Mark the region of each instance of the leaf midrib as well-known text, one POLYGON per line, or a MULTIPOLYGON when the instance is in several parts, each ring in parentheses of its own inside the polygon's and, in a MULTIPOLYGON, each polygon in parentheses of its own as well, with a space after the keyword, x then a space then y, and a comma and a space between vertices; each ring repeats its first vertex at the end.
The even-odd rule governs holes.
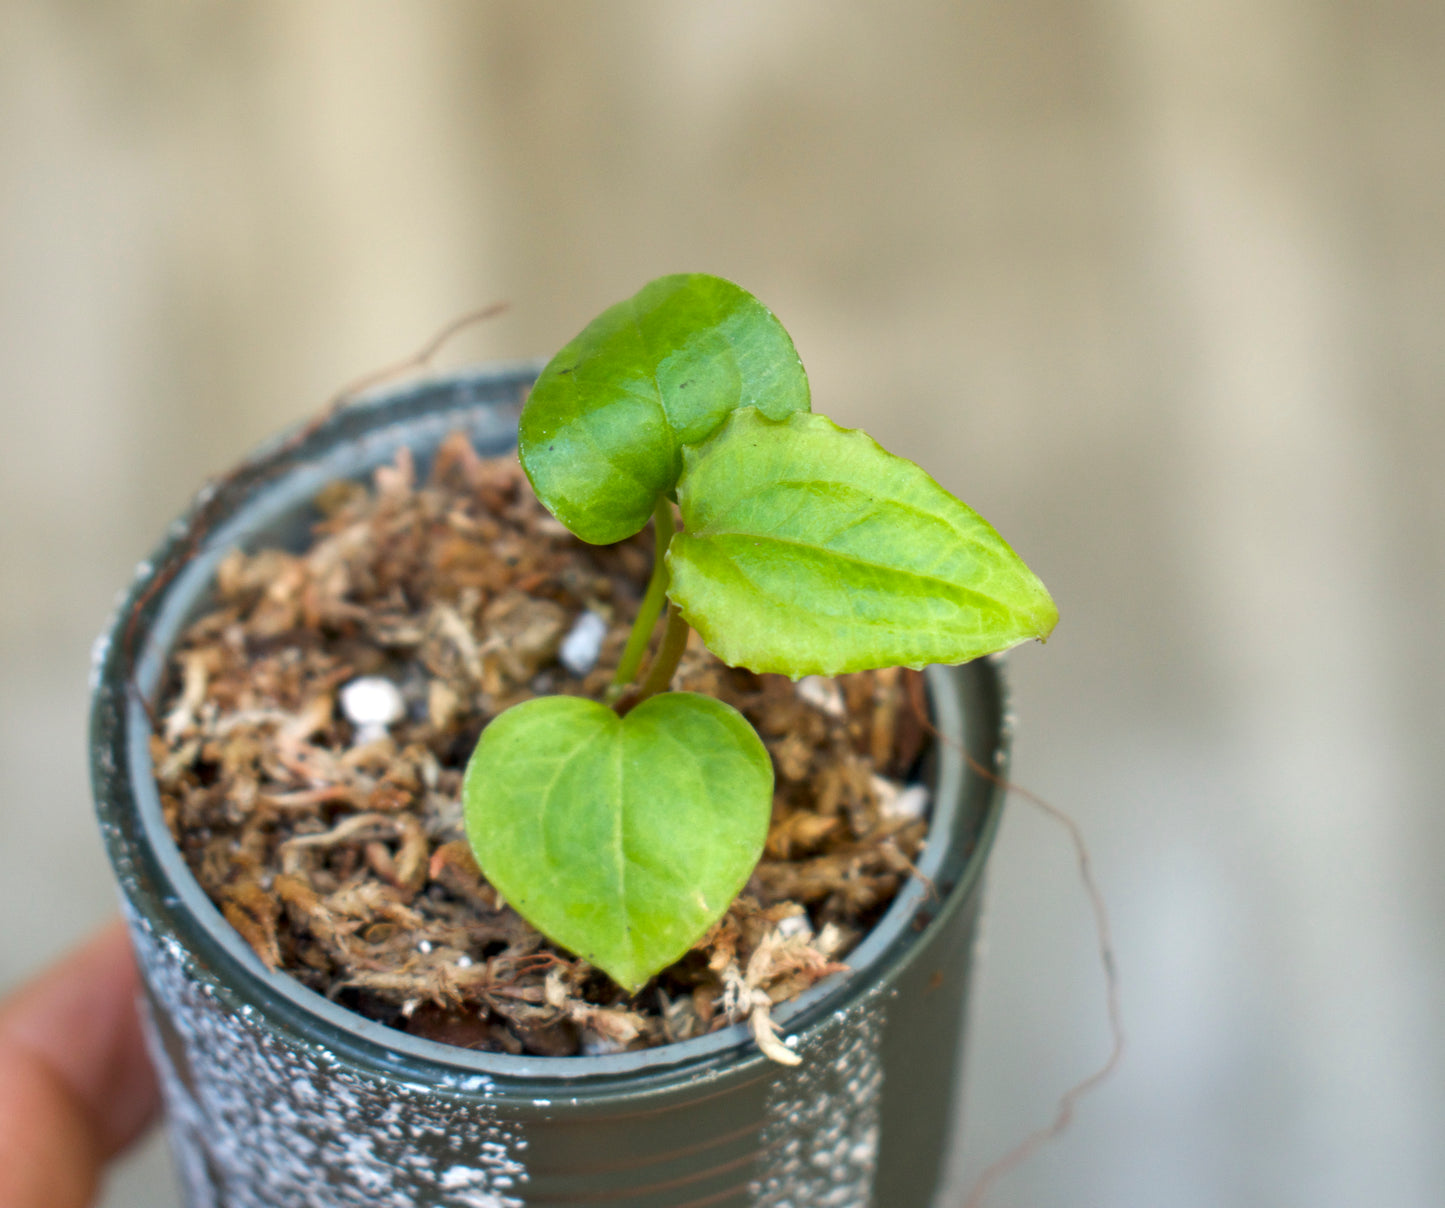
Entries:
MULTIPOLYGON (((662 414, 664 426, 669 434, 672 459, 675 465, 683 447, 664 398, 664 390, 658 374, 663 358, 656 356, 638 314, 636 294, 629 301, 629 318, 636 332, 640 346, 646 355, 648 365, 647 378, 653 388, 653 400, 662 414)), ((725 345, 734 368, 741 380, 737 343, 732 334, 718 319, 717 300, 710 297, 707 302, 712 318, 711 332, 718 336, 725 345)), ((734 410, 741 401, 741 396, 731 404, 730 410, 734 410)), ((691 443, 702 444, 702 439, 691 443)))
MULTIPOLYGON (((543 849, 544 860, 550 867, 561 868, 564 862, 555 860, 549 844, 547 821, 558 783, 577 757, 589 746, 609 736, 607 730, 600 730, 586 736, 556 762, 556 767, 543 792, 542 804, 537 821, 538 832, 543 849)), ((554 875, 551 883, 556 884, 558 878, 554 875)))
MULTIPOLYGON (((765 543, 803 550, 844 562, 909 578, 927 584, 937 584, 948 588, 950 596, 960 595, 969 600, 982 602, 1015 615, 1014 610, 993 597, 948 579, 882 562, 876 562, 854 555, 831 550, 811 543, 773 536, 736 530, 710 530, 706 532, 682 533, 679 537, 689 537, 700 542, 721 537, 736 537, 758 544, 765 543)), ((747 574, 735 556, 720 546, 715 546, 717 553, 728 561, 761 595, 769 595, 753 576, 747 574)), ((859 621, 864 624, 886 624, 882 622, 859 621)))
MULTIPOLYGON (((814 494, 822 494, 829 490, 866 497, 876 509, 885 505, 897 508, 929 523, 941 525, 957 536, 960 542, 987 549, 988 543, 977 538, 966 535, 952 519, 942 516, 922 505, 900 496, 871 494, 853 484, 839 480, 781 478, 770 480, 765 487, 735 496, 727 506, 727 511, 734 511, 741 507, 756 503, 778 487, 814 494)), ((699 535, 732 533, 737 530, 717 528, 709 525, 693 531, 699 535)), ((685 494, 687 486, 680 484, 680 488, 685 494)), ((975 519, 982 524, 986 523, 975 515, 975 519)), ((957 506, 957 500, 948 500, 957 506)))

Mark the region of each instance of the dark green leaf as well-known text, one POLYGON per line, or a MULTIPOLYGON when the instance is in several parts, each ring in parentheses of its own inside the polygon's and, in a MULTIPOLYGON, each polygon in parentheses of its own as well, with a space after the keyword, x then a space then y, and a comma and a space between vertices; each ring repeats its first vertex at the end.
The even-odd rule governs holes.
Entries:
POLYGON ((693 693, 667 693, 650 698, 622 718, 593 700, 554 695, 523 703, 498 716, 484 731, 467 769, 463 793, 467 833, 483 871, 513 907, 549 938, 605 971, 629 992, 686 952, 738 894, 761 854, 771 812, 772 766, 765 748, 742 714, 719 701, 693 693))
POLYGON ((913 463, 888 453, 862 432, 843 429, 821 415, 794 415, 778 422, 746 409, 735 413, 707 444, 688 450, 677 492, 685 530, 674 537, 668 555, 671 597, 714 652, 729 664, 790 675, 833 674, 882 666, 961 662, 1051 633, 1058 613, 1044 586, 988 524, 913 463))
POLYGON ((681 467, 680 448, 703 440, 737 407, 755 406, 774 419, 809 407, 808 379, 783 325, 754 297, 730 282, 701 273, 662 277, 600 315, 550 361, 534 385, 520 419, 520 459, 539 497, 558 519, 584 541, 601 544, 624 539, 643 528, 660 496, 672 493, 681 467))

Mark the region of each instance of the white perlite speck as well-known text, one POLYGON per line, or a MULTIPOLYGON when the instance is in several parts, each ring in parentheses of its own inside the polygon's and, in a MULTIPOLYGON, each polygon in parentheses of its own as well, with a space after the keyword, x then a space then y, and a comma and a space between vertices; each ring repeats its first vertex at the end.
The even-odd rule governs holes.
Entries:
MULTIPOLYGON (((167 937, 155 937, 132 917, 132 937, 154 1004, 149 1027, 151 1053, 162 1083, 172 1144, 188 1208, 523 1208, 519 1193, 528 1176, 519 1155, 526 1144, 515 1129, 499 1126, 484 1101, 436 1093, 437 1088, 366 1077, 323 1050, 302 1048, 255 1026, 253 1008, 242 1007, 239 1018, 224 1007, 211 984, 197 975, 188 954, 167 937)), ((484 1094, 491 1084, 484 1078, 450 1088, 484 1094)))
POLYGON ((363 676, 350 681, 340 690, 339 697, 342 712, 355 728, 357 743, 365 743, 384 737, 388 727, 405 715, 405 703, 401 692, 395 683, 383 676, 363 676))
POLYGON ((596 666, 608 628, 606 620, 598 613, 588 610, 580 614, 559 648, 558 657, 570 674, 577 678, 583 678, 596 666))
POLYGON ((925 785, 917 783, 901 786, 876 775, 870 778, 883 816, 889 820, 908 821, 925 816, 930 802, 930 791, 925 785))
POLYGON ((880 1139, 880 1100, 883 1074, 880 1051, 884 1009, 877 995, 836 1014, 798 1046, 804 1062, 776 1077, 768 1093, 767 1120, 761 1137, 762 1169, 751 1186, 753 1208, 870 1208, 880 1139))
POLYGON ((841 719, 846 716, 847 710, 840 688, 834 679, 816 675, 808 675, 798 680, 795 686, 796 695, 806 703, 828 716, 841 719))
POLYGON ((785 917, 775 926, 778 934, 782 939, 802 935, 812 936, 811 927, 807 916, 802 914, 785 917))

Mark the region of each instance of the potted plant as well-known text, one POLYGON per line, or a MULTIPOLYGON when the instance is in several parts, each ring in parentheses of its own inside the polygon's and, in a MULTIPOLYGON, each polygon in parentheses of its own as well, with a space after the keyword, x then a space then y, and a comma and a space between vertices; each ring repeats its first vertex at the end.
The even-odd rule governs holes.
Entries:
POLYGON ((1002 767, 1008 734, 998 666, 981 656, 1049 632, 1057 615, 1041 584, 985 522, 912 465, 811 411, 806 379, 787 333, 761 304, 729 281, 697 274, 660 279, 598 318, 540 371, 505 367, 368 398, 264 450, 205 498, 143 567, 97 655, 92 744, 96 800, 145 978, 176 1153, 191 1205, 636 1205, 927 1205, 934 1192, 945 1137, 982 866, 999 814, 997 786, 967 766, 1002 767), (346 1009, 266 964, 200 889, 168 830, 152 757, 156 702, 182 631, 204 606, 231 549, 301 545, 327 484, 367 476, 403 450, 423 463, 459 428, 483 452, 500 453, 515 441, 538 498, 585 542, 616 543, 654 522, 657 558, 607 705, 562 693, 525 701, 490 721, 469 761, 463 794, 467 834, 487 880, 540 931, 632 991, 690 950, 747 880, 762 848, 773 800, 773 767, 747 720, 717 699, 666 691, 693 629, 725 664, 799 678, 877 667, 966 664, 928 672, 935 743, 929 840, 913 876, 840 971, 769 1014, 659 1048, 564 1057, 474 1051, 398 1032, 346 1009), (648 638, 665 610, 665 631, 645 672, 648 638))

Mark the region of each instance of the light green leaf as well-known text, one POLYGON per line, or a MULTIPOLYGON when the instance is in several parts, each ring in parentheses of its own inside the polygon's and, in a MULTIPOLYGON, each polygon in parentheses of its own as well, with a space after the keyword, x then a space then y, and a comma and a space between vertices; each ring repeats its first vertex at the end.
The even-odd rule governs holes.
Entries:
POLYGON ((913 463, 890 454, 861 431, 842 429, 822 415, 793 415, 779 423, 746 409, 735 413, 707 444, 687 451, 677 496, 686 530, 673 538, 668 555, 670 596, 712 651, 729 664, 790 675, 833 674, 883 666, 958 663, 1051 633, 1058 613, 1044 586, 985 521, 913 463))
POLYGON ((685 953, 740 892, 762 852, 771 810, 773 775, 768 752, 743 715, 720 701, 693 693, 667 693, 649 698, 622 718, 598 703, 578 697, 552 696, 528 701, 503 713, 487 726, 466 771, 463 797, 467 834, 485 875, 518 912, 549 938, 603 970, 629 992, 685 953))
POLYGON ((757 299, 733 283, 705 274, 682 274, 656 279, 632 297, 604 311, 547 364, 533 387, 520 418, 519 449, 522 464, 539 498, 572 533, 595 545, 619 541, 643 529, 660 496, 672 494, 681 466, 680 448, 705 439, 735 408, 755 406, 774 419, 809 407, 808 380, 789 336, 775 317, 757 299))

